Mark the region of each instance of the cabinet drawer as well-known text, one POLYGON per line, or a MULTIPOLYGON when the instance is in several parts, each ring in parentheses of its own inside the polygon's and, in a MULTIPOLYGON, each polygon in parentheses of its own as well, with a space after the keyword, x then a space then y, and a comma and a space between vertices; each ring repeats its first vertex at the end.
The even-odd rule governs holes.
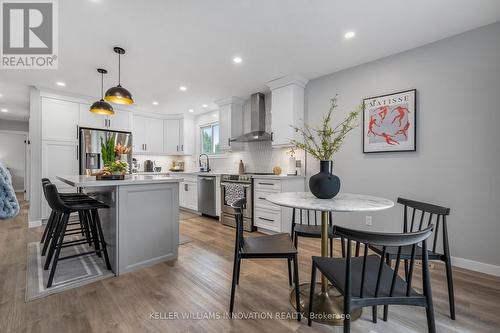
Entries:
POLYGON ((255 179, 254 181, 254 185, 256 190, 265 191, 281 191, 281 182, 280 180, 266 179, 255 179))
POLYGON ((272 231, 281 232, 281 213, 280 211, 261 209, 255 209, 254 223, 257 227, 261 227, 272 231))
POLYGON ((263 208, 272 210, 281 211, 280 207, 276 205, 271 203, 265 199, 270 193, 271 192, 259 191, 255 191, 254 194, 254 200, 255 208, 263 208))

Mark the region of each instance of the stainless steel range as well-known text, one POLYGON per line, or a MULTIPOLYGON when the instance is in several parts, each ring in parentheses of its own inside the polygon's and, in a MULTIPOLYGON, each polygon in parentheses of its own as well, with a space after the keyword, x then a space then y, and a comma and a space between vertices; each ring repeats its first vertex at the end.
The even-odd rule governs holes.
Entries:
POLYGON ((243 211, 244 223, 244 230, 249 231, 254 231, 253 220, 253 183, 251 175, 233 175, 225 174, 221 176, 221 222, 226 225, 235 227, 235 211, 230 205, 236 197, 234 196, 243 196, 246 200, 246 207, 243 211))
POLYGON ((244 223, 244 230, 249 232, 256 230, 253 221, 253 202, 254 204, 253 197, 254 193, 253 188, 253 176, 260 175, 272 175, 272 173, 247 173, 242 175, 236 174, 225 174, 221 175, 221 222, 226 225, 235 227, 235 212, 231 205, 231 201, 239 197, 244 197, 246 200, 246 207, 243 211, 244 223))

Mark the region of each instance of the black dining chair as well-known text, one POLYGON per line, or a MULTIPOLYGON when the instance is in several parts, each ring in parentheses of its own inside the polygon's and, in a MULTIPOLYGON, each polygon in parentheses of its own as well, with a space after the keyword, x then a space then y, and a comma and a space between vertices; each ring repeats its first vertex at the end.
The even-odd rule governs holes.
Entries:
POLYGON ((423 251, 422 260, 422 294, 412 288, 412 279, 414 270, 416 249, 418 244, 426 248, 427 240, 432 234, 433 224, 426 228, 420 231, 405 233, 380 233, 355 230, 334 226, 334 234, 347 240, 345 258, 312 257, 312 266, 308 325, 310 326, 315 315, 312 311, 314 299, 314 290, 316 283, 316 269, 320 271, 344 297, 344 333, 350 332, 351 321, 350 314, 352 310, 372 305, 372 319, 376 323, 376 306, 394 304, 425 307, 426 311, 428 332, 436 332, 427 252, 423 251), (408 245, 411 249, 412 255, 410 259, 408 274, 405 279, 397 275, 402 251, 408 245), (397 247, 397 256, 394 270, 385 262, 385 255, 388 247, 397 247), (352 241, 364 245, 364 250, 362 255, 358 257, 352 257, 352 241), (369 246, 382 246, 383 256, 368 255, 369 246))
MULTIPOLYGON (((447 221, 447 217, 450 213, 450 209, 442 206, 401 198, 396 201, 404 206, 403 223, 403 232, 411 232, 421 230, 430 225, 435 225, 434 230, 432 246, 428 247, 427 253, 429 260, 444 262, 446 271, 448 291, 450 314, 451 319, 455 320, 454 290, 452 273, 451 258, 449 247, 447 221), (411 219, 408 218, 409 208, 411 212, 411 219), (438 249, 440 244, 442 248, 442 252, 438 249)), ((411 247, 406 247, 402 249, 401 258, 404 262, 405 274, 408 275, 408 261, 411 257, 411 247)), ((397 248, 392 247, 387 247, 385 255, 386 260, 389 265, 397 258, 397 248)), ((422 260, 422 247, 417 247, 415 255, 416 260, 422 260)), ((379 246, 371 246, 370 249, 380 255, 382 255, 382 248, 379 246)), ((388 315, 388 306, 384 306, 383 318, 386 322, 388 315)))
MULTIPOLYGON (((292 285, 291 271, 291 261, 293 261, 294 269, 293 268, 295 286, 296 304, 300 304, 299 297, 300 292, 299 287, 298 261, 297 256, 297 251, 292 242, 288 234, 278 234, 253 237, 249 237, 245 238, 243 234, 243 210, 247 200, 243 198, 238 200, 231 205, 235 211, 236 225, 236 230, 235 249, 232 282, 230 305, 229 311, 232 317, 234 307, 235 289, 239 281, 241 262, 242 259, 273 259, 282 258, 288 260, 289 283, 292 285)), ((297 320, 301 321, 300 305, 297 308, 297 320)))
MULTIPOLYGON (((292 213, 291 236, 294 241, 294 245, 298 250, 298 241, 299 237, 312 238, 321 238, 321 221, 318 215, 322 212, 318 211, 305 209, 300 209, 294 208, 292 213)), ((333 219, 332 212, 329 211, 328 232, 330 251, 330 257, 333 257, 333 240, 336 238, 333 233, 333 219)), ((341 245, 342 257, 345 257, 345 253, 344 240, 341 239, 341 245)))

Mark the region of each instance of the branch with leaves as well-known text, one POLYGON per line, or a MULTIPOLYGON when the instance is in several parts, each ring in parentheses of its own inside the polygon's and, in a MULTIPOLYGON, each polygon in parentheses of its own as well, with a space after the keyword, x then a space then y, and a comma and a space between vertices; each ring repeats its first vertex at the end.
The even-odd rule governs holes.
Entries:
POLYGON ((332 124, 332 115, 337 107, 337 95, 331 99, 331 106, 327 114, 323 116, 322 127, 315 127, 305 124, 303 128, 292 126, 290 126, 302 135, 303 142, 294 139, 290 140, 291 143, 295 148, 304 150, 318 160, 325 161, 333 160, 333 156, 341 147, 348 133, 358 126, 357 121, 360 111, 363 107, 359 106, 357 111, 350 112, 344 120, 335 127, 332 124))

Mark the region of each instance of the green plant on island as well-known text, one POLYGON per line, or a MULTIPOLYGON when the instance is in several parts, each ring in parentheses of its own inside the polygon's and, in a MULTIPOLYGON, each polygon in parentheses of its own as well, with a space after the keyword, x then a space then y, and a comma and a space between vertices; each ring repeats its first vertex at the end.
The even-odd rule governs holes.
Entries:
POLYGON ((113 174, 124 174, 128 172, 128 167, 129 169, 128 163, 123 161, 117 160, 115 161, 114 161, 108 166, 107 167, 109 171, 113 174))
POLYGON ((303 138, 303 142, 293 139, 289 141, 295 148, 303 150, 318 160, 323 161, 332 161, 334 155, 341 147, 348 133, 358 126, 357 121, 362 106, 358 107, 358 110, 349 112, 346 118, 335 127, 332 123, 332 115, 337 107, 337 95, 331 99, 331 105, 329 110, 323 118, 321 127, 316 127, 305 124, 303 128, 292 126, 291 127, 301 134, 303 138))
POLYGON ((111 136, 111 137, 106 138, 106 142, 105 140, 104 142, 102 137, 100 138, 101 142, 101 156, 105 167, 110 165, 111 163, 115 161, 115 138, 111 136))

